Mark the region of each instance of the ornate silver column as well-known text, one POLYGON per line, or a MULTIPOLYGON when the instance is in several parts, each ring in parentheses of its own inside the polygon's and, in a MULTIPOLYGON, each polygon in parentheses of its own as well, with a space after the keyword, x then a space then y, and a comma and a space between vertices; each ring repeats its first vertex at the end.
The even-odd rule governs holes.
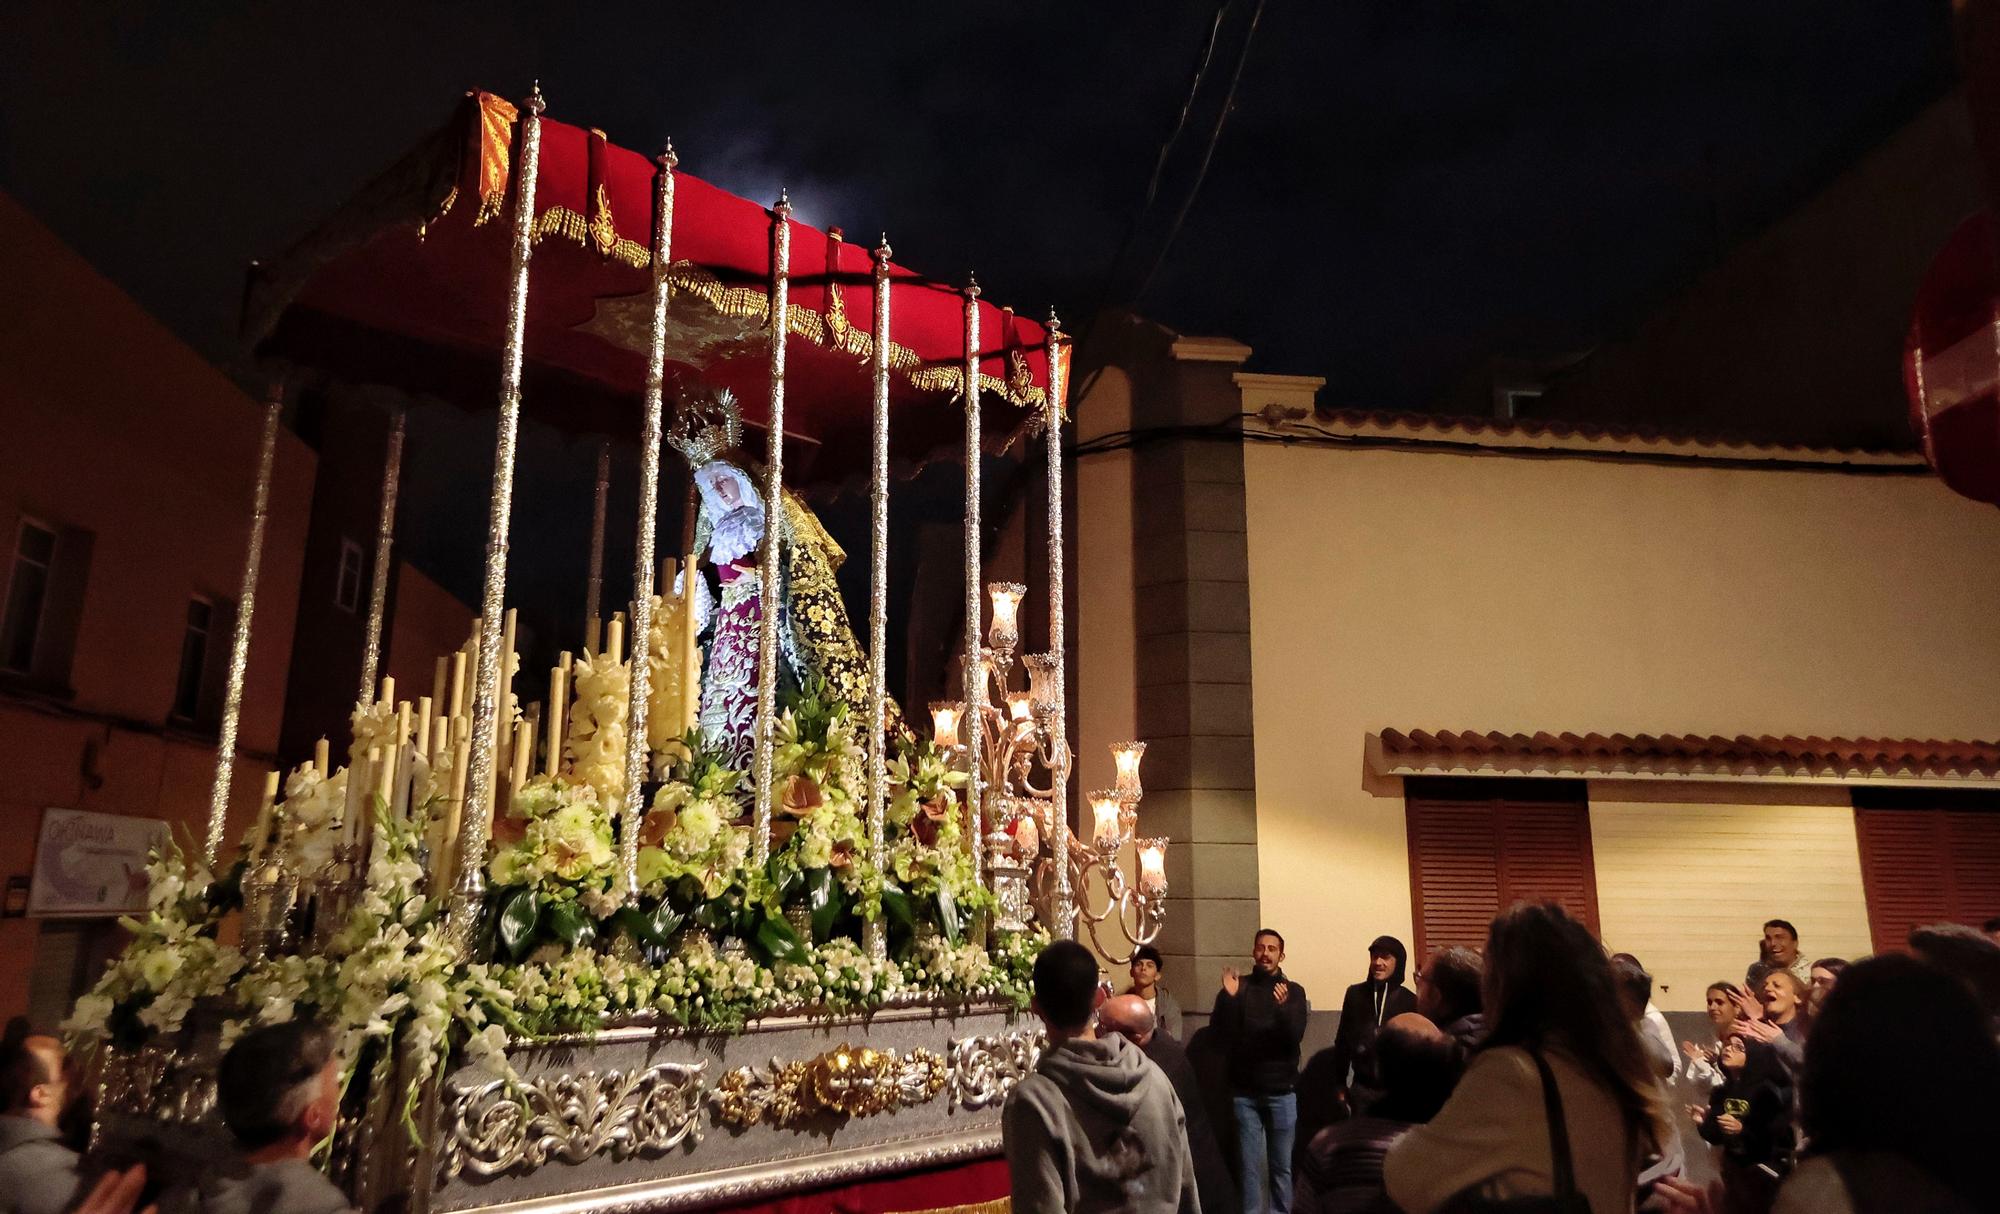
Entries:
POLYGON ((481 623, 472 709, 472 733, 467 786, 457 851, 459 869, 450 910, 452 931, 462 943, 470 933, 484 890, 483 869, 493 803, 505 586, 514 467, 517 449, 527 305, 540 140, 539 117, 545 107, 538 83, 519 110, 521 146, 514 185, 508 299, 482 594, 481 623))
POLYGON ((663 411, 666 324, 670 290, 668 276, 674 196, 673 171, 678 161, 669 142, 656 159, 655 199, 651 265, 652 307, 640 450, 639 498, 633 588, 628 741, 625 769, 625 792, 620 839, 621 898, 628 906, 637 900, 638 841, 643 814, 642 789, 649 765, 650 634, 655 576, 655 550, 663 411))
POLYGON ((982 774, 980 761, 988 679, 982 644, 982 600, 981 467, 980 380, 978 286, 975 277, 964 289, 964 340, 963 399, 965 415, 965 502, 964 535, 965 589, 965 639, 964 674, 966 754, 971 757, 966 792, 968 815, 967 834, 974 884, 983 882, 982 774))
MULTIPOLYGON (((888 434, 890 310, 890 248, 885 234, 874 251, 873 390, 873 422, 871 475, 870 662, 868 752, 867 829, 872 862, 879 872, 886 861, 885 824, 887 789, 885 709, 887 702, 886 644, 888 525, 888 434)), ((865 925, 865 942, 872 957, 879 961, 886 957, 886 928, 879 914, 865 925)))
POLYGON ((1061 429, 1066 401, 1068 340, 1061 331, 1060 321, 1052 309, 1049 317, 1046 350, 1048 384, 1045 423, 1047 506, 1049 648, 1057 690, 1053 751, 1061 760, 1052 769, 1052 846, 1056 857, 1052 936, 1069 939, 1074 933, 1074 913, 1068 861, 1071 813, 1066 793, 1073 759, 1068 745, 1065 636, 1064 500, 1061 455, 1061 429))
POLYGON ((753 859, 762 864, 769 854, 774 789, 772 785, 775 738, 778 661, 779 533, 785 527, 782 477, 786 348, 788 335, 789 197, 782 193, 773 210, 771 280, 769 300, 770 346, 770 386, 765 487, 766 523, 759 554, 761 616, 758 651, 759 669, 754 777, 753 859))
POLYGON ((211 868, 217 863, 224 835, 234 765, 255 600, 268 517, 269 496, 275 457, 275 445, 284 396, 283 380, 274 378, 267 391, 254 489, 252 517, 232 637, 217 746, 216 769, 211 791, 204 855, 211 868))
POLYGON ((363 659, 357 703, 364 706, 373 703, 380 660, 387 585, 391 568, 394 524, 407 417, 407 409, 399 403, 392 410, 385 454, 369 611, 366 627, 363 659))

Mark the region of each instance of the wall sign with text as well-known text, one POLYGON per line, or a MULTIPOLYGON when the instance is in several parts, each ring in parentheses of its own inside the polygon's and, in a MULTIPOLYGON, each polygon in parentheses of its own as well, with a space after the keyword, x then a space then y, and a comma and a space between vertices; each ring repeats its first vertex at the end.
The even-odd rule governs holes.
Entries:
POLYGON ((168 822, 155 818, 124 816, 50 807, 45 810, 40 829, 28 909, 30 916, 55 917, 113 916, 145 910, 147 903, 147 867, 151 850, 165 846, 171 834, 168 822))

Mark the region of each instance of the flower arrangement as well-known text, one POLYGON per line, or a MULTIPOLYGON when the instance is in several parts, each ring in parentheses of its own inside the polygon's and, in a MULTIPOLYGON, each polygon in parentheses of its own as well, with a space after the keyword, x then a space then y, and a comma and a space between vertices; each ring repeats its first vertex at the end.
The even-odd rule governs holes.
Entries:
POLYGON ((993 906, 992 894, 976 880, 971 858, 964 846, 962 817, 957 792, 968 780, 965 772, 952 770, 945 755, 928 741, 905 744, 888 766, 893 793, 887 817, 900 833, 886 849, 883 906, 891 921, 936 928, 953 945, 958 944, 969 917, 993 906))
POLYGON ((564 777, 538 776, 523 785, 512 801, 509 816, 526 821, 520 838, 500 847, 489 862, 491 924, 496 954, 518 961, 535 948, 575 948, 597 937, 599 921, 616 912, 616 856, 609 808, 593 785, 564 777))
POLYGON ((198 1000, 228 988, 245 967, 241 951, 217 943, 217 928, 232 899, 233 887, 220 885, 207 865, 171 840, 148 861, 148 908, 144 919, 128 916, 118 921, 133 936, 124 953, 77 1003, 62 1028, 74 1043, 91 1046, 106 1042, 131 1047, 156 1034, 178 1032, 198 1000))

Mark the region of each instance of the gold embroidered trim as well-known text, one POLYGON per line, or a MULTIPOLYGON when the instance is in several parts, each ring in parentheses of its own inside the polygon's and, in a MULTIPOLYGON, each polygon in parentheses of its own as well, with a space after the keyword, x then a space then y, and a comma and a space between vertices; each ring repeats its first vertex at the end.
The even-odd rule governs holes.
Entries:
MULTIPOLYGON (((480 118, 478 178, 479 207, 473 222, 476 228, 501 214, 511 180, 511 139, 518 111, 512 103, 491 94, 476 93, 480 118)), ((651 267, 651 252, 646 246, 616 234, 607 193, 600 183, 593 203, 594 218, 587 218, 563 207, 550 207, 538 216, 531 236, 535 243, 556 235, 640 271, 651 267)), ((786 326, 791 334, 865 362, 873 358, 874 336, 849 324, 841 291, 832 285, 827 316, 797 304, 787 305, 786 326)), ((670 289, 696 297, 722 315, 770 324, 768 294, 759 288, 725 286, 708 271, 683 260, 668 267, 670 289)), ((891 340, 888 364, 919 391, 963 395, 964 375, 959 366, 927 366, 915 351, 891 340)), ((1033 385, 1028 375, 1025 352, 1010 352, 1007 379, 980 373, 980 389, 1020 407, 1039 406, 1047 401, 1046 389, 1033 385)), ((443 218, 458 198, 456 185, 425 227, 443 218)))
POLYGON ((936 1208, 931 1210, 898 1212, 898 1214, 1011 1214, 1011 1197, 1002 1197, 988 1202, 936 1208))

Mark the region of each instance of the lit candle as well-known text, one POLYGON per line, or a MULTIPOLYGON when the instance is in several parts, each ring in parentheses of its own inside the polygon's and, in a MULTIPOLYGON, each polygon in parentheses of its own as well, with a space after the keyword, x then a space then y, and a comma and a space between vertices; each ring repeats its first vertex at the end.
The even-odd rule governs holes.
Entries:
POLYGON ((1141 891, 1152 896, 1163 895, 1167 889, 1167 880, 1164 865, 1168 840, 1163 837, 1139 839, 1137 845, 1139 868, 1138 884, 1141 891))
POLYGON ((1111 745, 1116 771, 1116 787, 1126 801, 1137 802, 1143 794, 1140 776, 1140 764, 1148 744, 1139 740, 1111 745))
POLYGON ((965 707, 961 702, 931 702, 930 708, 934 724, 934 742, 939 750, 948 750, 958 745, 959 720, 965 707))
POLYGON ((1007 700, 1008 713, 1011 719, 1017 722, 1027 721, 1031 718, 1032 712, 1031 700, 1029 694, 1025 692, 1015 692, 1008 695, 1007 700))
POLYGON ((995 649, 1011 651, 1018 643, 1018 609, 1027 589, 1023 584, 995 582, 987 585, 991 609, 991 616, 988 633, 989 644, 995 649))
POLYGON ((1105 790, 1089 793, 1088 798, 1092 809, 1094 825, 1093 838, 1099 848, 1108 851, 1115 850, 1121 842, 1122 826, 1122 799, 1116 790, 1105 790))
POLYGON ((1034 654, 1023 659, 1029 678, 1029 695, 1032 708, 1038 717, 1052 716, 1059 706, 1058 683, 1058 661, 1052 654, 1034 654))

